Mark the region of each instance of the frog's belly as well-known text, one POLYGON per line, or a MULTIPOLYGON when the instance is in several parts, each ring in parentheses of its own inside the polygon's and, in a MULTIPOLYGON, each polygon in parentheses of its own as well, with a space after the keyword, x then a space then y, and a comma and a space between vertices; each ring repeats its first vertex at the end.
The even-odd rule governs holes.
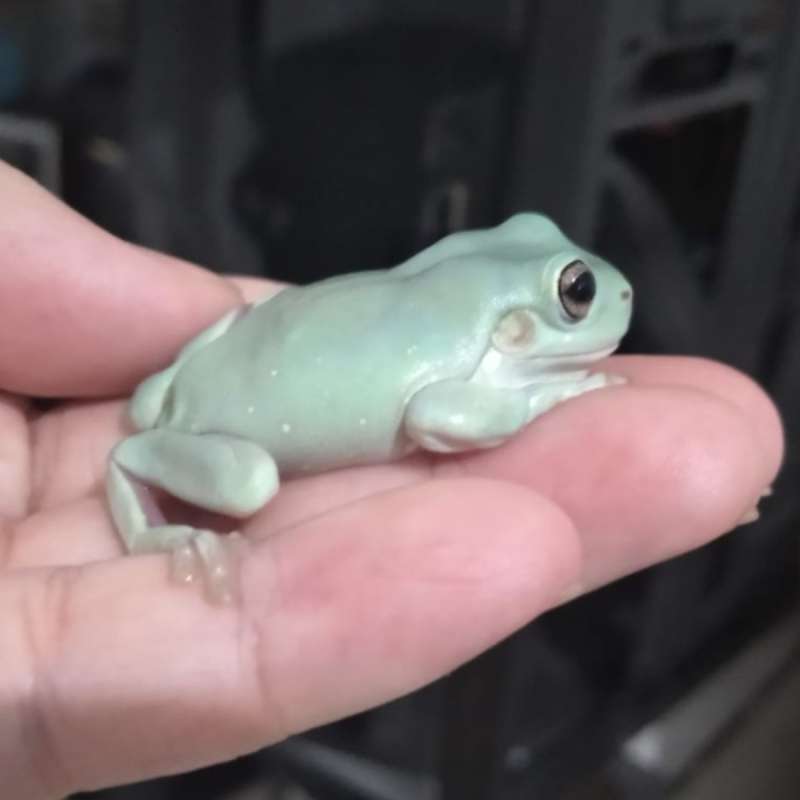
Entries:
POLYGON ((376 403, 377 386, 366 392, 353 391, 341 397, 316 391, 294 395, 273 394, 267 391, 255 394, 228 383, 225 388, 217 386, 210 392, 206 386, 201 389, 179 384, 175 386, 168 411, 161 423, 170 428, 200 435, 207 433, 227 434, 258 443, 268 451, 283 475, 321 471, 347 465, 374 463, 400 457, 413 449, 413 445, 403 431, 404 402, 389 402, 388 397, 376 403))

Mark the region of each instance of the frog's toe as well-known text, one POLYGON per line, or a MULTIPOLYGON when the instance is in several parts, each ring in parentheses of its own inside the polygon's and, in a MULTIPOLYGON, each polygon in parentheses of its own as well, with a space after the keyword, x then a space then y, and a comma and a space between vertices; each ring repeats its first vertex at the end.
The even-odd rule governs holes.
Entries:
POLYGON ((228 534, 224 536, 208 530, 199 530, 194 533, 189 541, 173 549, 172 554, 172 568, 173 578, 180 583, 189 584, 202 580, 208 597, 213 604, 230 604, 235 598, 238 590, 237 579, 238 571, 236 561, 245 541, 239 533, 228 534))
POLYGON ((174 581, 183 584, 190 584, 195 582, 198 577, 198 558, 195 549, 190 541, 174 547, 172 550, 171 574, 174 581))
POLYGON ((624 376, 612 373, 600 373, 604 379, 604 386, 620 386, 628 384, 628 379, 624 376))
POLYGON ((578 395, 586 392, 609 387, 624 385, 627 383, 627 379, 623 376, 612 373, 600 372, 595 372, 590 374, 576 385, 578 395))

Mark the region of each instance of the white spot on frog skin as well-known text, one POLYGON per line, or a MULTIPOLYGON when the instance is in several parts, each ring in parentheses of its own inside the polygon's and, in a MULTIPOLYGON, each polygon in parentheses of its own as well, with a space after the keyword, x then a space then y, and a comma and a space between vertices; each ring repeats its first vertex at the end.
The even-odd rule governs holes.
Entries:
POLYGON ((252 414, 255 413, 255 406, 252 406, 252 405, 247 408, 247 412, 248 414, 252 414))
POLYGON ((287 434, 291 432, 291 425, 288 423, 283 423, 281 427, 283 433, 287 434))
POLYGON ((451 415, 451 422, 456 425, 462 425, 465 421, 465 415, 462 413, 458 413, 451 415))
POLYGON ((272 377, 276 377, 278 375, 278 371, 277 369, 273 369, 269 372, 272 377))
POLYGON ((418 348, 417 345, 413 345, 409 347, 408 347, 406 351, 407 355, 412 355, 416 352, 418 348))
POLYGON ((362 417, 359 421, 359 425, 364 426, 367 424, 367 419, 362 417))

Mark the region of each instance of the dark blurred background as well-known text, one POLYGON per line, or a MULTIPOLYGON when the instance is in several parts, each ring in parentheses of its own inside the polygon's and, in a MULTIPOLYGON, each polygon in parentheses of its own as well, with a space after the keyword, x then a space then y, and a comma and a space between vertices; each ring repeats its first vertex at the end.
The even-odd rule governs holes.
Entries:
POLYGON ((797 287, 800 246, 800 4, 789 0, 407 0, 0 0, 0 155, 23 168, 99 224, 126 238, 224 270, 304 282, 334 273, 392 265, 451 230, 495 224, 514 210, 537 209, 555 217, 568 234, 619 264, 637 288, 637 311, 627 350, 695 354, 718 358, 746 371, 766 386, 783 410, 789 444, 786 465, 759 521, 704 549, 615 584, 548 615, 451 677, 413 696, 222 767, 91 796, 113 800, 203 798, 298 800, 591 800, 595 798, 761 799, 800 798, 800 627, 795 606, 798 578, 800 328, 797 287))

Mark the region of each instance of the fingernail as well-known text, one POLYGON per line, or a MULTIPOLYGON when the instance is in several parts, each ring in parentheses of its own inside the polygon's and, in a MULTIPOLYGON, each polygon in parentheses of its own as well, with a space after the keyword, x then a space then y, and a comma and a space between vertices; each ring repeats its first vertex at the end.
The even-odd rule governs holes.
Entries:
POLYGON ((560 598, 558 605, 563 605, 568 603, 580 596, 585 592, 585 585, 579 581, 571 584, 565 589, 560 598))
POLYGON ((753 507, 741 518, 737 524, 737 527, 752 523, 756 521, 760 518, 760 514, 757 507, 753 507))

